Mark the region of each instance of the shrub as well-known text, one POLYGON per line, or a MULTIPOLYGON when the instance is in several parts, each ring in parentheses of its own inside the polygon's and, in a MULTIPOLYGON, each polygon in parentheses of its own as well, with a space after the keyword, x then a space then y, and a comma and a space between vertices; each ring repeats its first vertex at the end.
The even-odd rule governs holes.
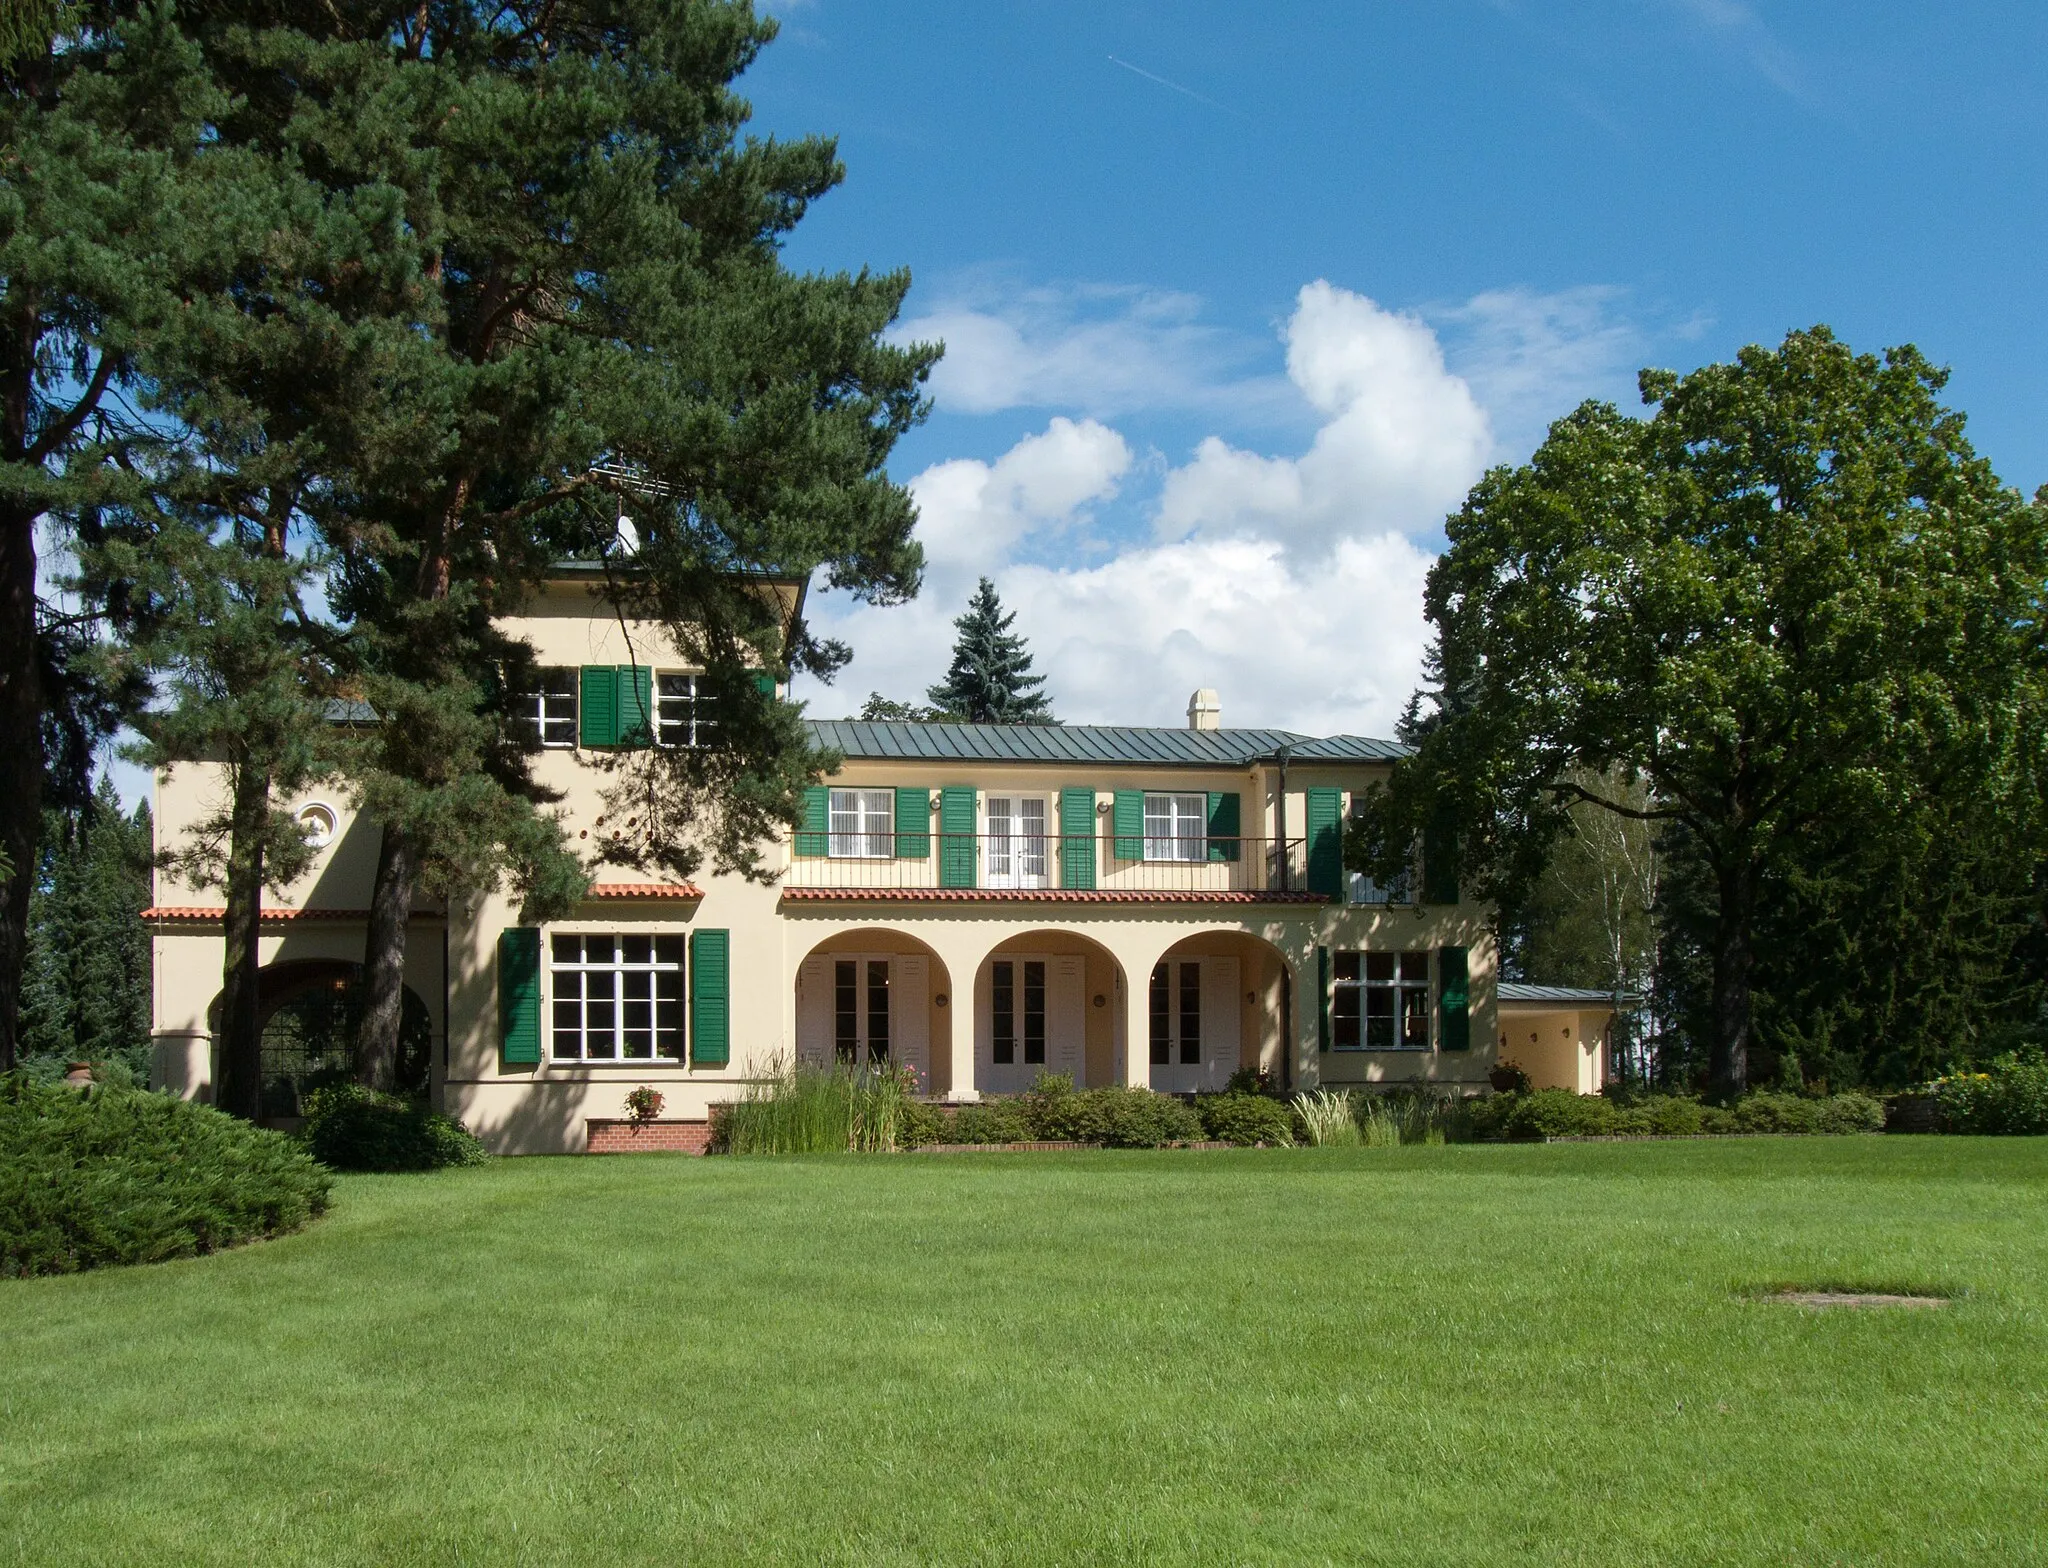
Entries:
POLYGON ((1047 1141, 1068 1141, 1080 1138, 1078 1127, 1084 1100, 1068 1075, 1041 1071, 1029 1090, 1015 1102, 1028 1127, 1031 1139, 1047 1141))
POLYGON ((67 1273, 102 1265, 151 1262, 201 1254, 298 1229, 326 1209, 332 1178, 286 1136, 255 1127, 209 1107, 139 1090, 100 1086, 83 1090, 12 1075, 0 1078, 0 1276, 67 1273))
POLYGON ((963 1105, 952 1113, 950 1130, 946 1141, 965 1144, 996 1144, 1033 1141, 1034 1134, 1022 1108, 1015 1099, 990 1099, 963 1105))
POLYGON ((1821 1099, 1761 1090, 1728 1107, 1708 1106, 1686 1096, 1650 1095, 1622 1104, 1601 1096, 1580 1096, 1560 1087, 1519 1094, 1502 1094, 1472 1104, 1466 1114, 1478 1135, 1524 1139, 1575 1136, 1651 1135, 1670 1136, 1742 1133, 1850 1134, 1882 1130, 1883 1105, 1868 1096, 1851 1092, 1821 1099))
POLYGON ((481 1163, 487 1156, 480 1142, 454 1119, 411 1100, 374 1092, 355 1083, 318 1089, 306 1097, 306 1118, 299 1134, 309 1152, 324 1165, 336 1170, 378 1172, 414 1172, 481 1163))
POLYGON ((1853 1092, 1819 1099, 1779 1092, 1761 1091, 1747 1096, 1732 1107, 1733 1130, 1746 1133, 1843 1134, 1881 1131, 1883 1124, 1883 1107, 1876 1099, 1853 1092))
POLYGON ((1287 1147, 1293 1144, 1291 1119, 1285 1105, 1260 1093, 1227 1093, 1197 1097, 1195 1109, 1203 1131, 1209 1139, 1242 1147, 1260 1145, 1287 1147))
POLYGON ((925 1147, 952 1141, 947 1115, 939 1105, 923 1100, 911 1099, 905 1101, 901 1109, 897 1135, 899 1147, 906 1149, 925 1147))
POLYGON ((1608 1135, 1615 1132, 1618 1114, 1612 1103, 1599 1096, 1582 1096, 1563 1088, 1547 1088, 1501 1097, 1509 1101, 1499 1127, 1500 1134, 1510 1138, 1531 1139, 1551 1137, 1608 1135))
POLYGON ((1133 1086, 1107 1086, 1076 1093, 1072 1136, 1081 1141, 1121 1148, 1155 1148, 1169 1144, 1198 1141, 1203 1137, 1201 1122, 1191 1107, 1176 1097, 1133 1086))
POLYGON ((2022 1054, 2014 1052, 1998 1057, 1985 1072, 1955 1074, 1936 1081, 1932 1087, 1940 1116, 1949 1130, 1956 1133, 1986 1135, 2048 1135, 2048 1058, 2037 1052, 2022 1054))
POLYGON ((1315 1146, 1356 1146, 1362 1141, 1350 1094, 1341 1090, 1317 1090, 1297 1094, 1292 1105, 1304 1141, 1315 1146))

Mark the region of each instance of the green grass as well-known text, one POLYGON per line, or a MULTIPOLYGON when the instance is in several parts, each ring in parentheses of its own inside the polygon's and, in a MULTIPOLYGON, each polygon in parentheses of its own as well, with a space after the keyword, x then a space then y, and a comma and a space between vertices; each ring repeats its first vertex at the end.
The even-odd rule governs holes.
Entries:
POLYGON ((0 1561, 28 1563, 1617 1563, 2025 1563, 2048 1555, 2048 1140, 1846 1139, 1021 1156, 506 1161, 432 1176, 348 1178, 330 1215, 302 1234, 211 1258, 0 1287, 0 1561), (1961 1298, 1941 1311, 1817 1312, 1761 1303, 1748 1293, 1780 1283, 1945 1289, 1961 1298))

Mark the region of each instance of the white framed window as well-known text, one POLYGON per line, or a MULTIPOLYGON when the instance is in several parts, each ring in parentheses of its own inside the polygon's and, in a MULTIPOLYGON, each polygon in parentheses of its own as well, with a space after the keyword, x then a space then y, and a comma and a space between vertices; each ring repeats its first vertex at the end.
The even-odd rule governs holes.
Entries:
POLYGON ((1399 1051, 1431 1050, 1430 954, 1426 951, 1394 953, 1339 950, 1333 956, 1332 1045, 1336 1050, 1399 1051))
POLYGON ((1144 798, 1144 860, 1149 861, 1201 861, 1207 859, 1207 796, 1203 794, 1163 794, 1147 793, 1144 798))
POLYGON ((868 790, 835 788, 830 791, 828 853, 831 858, 892 858, 895 852, 893 819, 894 791, 887 789, 868 790))
POLYGON ((656 741, 661 746, 697 747, 710 744, 713 721, 709 711, 708 693, 700 688, 701 675, 658 671, 656 678, 656 741))
POLYGON ((1044 796, 992 795, 986 797, 985 873, 987 886, 1015 888, 1045 887, 1048 882, 1047 800, 1044 796))
POLYGON ((1156 963, 1151 977, 1149 1000, 1149 1060, 1152 1065, 1199 1065, 1203 1060, 1201 1030, 1202 977, 1199 959, 1156 963))
POLYGON ((537 688, 521 697, 522 714, 540 745, 550 748, 572 748, 577 741, 577 670, 570 668, 545 668, 539 671, 537 688))
POLYGON ((555 934, 551 940, 552 1055, 556 1060, 589 1062, 679 1060, 683 1054, 684 937, 680 934, 555 934))

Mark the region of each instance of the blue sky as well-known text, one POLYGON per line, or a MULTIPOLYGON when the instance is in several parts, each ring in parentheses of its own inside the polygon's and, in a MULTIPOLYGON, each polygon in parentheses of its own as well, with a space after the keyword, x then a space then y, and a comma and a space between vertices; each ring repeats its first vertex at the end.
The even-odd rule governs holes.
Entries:
POLYGON ((932 566, 919 603, 883 613, 818 601, 858 657, 832 690, 803 690, 820 716, 850 711, 870 688, 907 698, 938 675, 965 590, 986 569, 1013 604, 1068 719, 1176 722, 1192 685, 1222 688, 1226 721, 1383 733, 1416 678, 1420 581, 1448 510, 1485 463, 1524 457, 1548 422, 1587 395, 1630 401, 1638 365, 1687 368, 1822 320, 1861 349, 1910 340, 1955 372, 1948 392, 2000 474, 2030 491, 2048 478, 2048 304, 2041 287, 2048 6, 1751 5, 1738 0, 1447 0, 1431 5, 782 2, 783 34, 744 81, 761 132, 836 134, 849 178, 807 218, 787 252, 798 267, 911 267, 907 331, 947 338, 934 418, 901 447, 893 471, 918 490, 932 566))

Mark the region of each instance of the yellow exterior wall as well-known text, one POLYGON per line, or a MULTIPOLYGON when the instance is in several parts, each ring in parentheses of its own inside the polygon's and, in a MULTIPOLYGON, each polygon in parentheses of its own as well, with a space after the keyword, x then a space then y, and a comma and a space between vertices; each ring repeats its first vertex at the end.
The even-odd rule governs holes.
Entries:
MULTIPOLYGON (((1168 953, 1237 955, 1241 968, 1241 1059, 1287 1084, 1423 1081, 1480 1088, 1494 1059, 1493 950, 1488 913, 1481 905, 1375 908, 1316 903, 1081 902, 1047 898, 936 903, 909 898, 783 901, 781 891, 704 867, 695 878, 702 900, 592 900, 543 933, 569 933, 730 931, 730 1065, 706 1070, 675 1062, 510 1066, 500 1061, 496 950, 500 932, 519 923, 515 899, 498 890, 413 919, 406 981, 428 1004, 436 1025, 434 1096, 501 1153, 581 1150, 586 1119, 621 1115, 625 1092, 645 1082, 662 1089, 668 1117, 699 1118, 796 1050, 795 975, 812 951, 922 951, 934 959, 928 1012, 933 1091, 959 1099, 974 1097, 974 991, 992 954, 1002 949, 1085 954, 1087 1083, 1147 1082, 1147 985, 1153 965, 1168 953), (1457 945, 1470 949, 1472 1051, 1463 1053, 1340 1053, 1318 1051, 1317 946, 1396 950, 1457 945)), ((1276 769, 1195 769, 853 760, 831 782, 889 788, 958 785, 1056 796, 1061 788, 1088 786, 1106 807, 1115 788, 1239 791, 1246 838, 1273 835, 1276 769)), ((157 1031, 164 1082, 201 1094, 209 1081, 207 1008, 220 989, 220 925, 164 920, 157 927, 157 1031)), ((505 629, 532 642, 542 666, 639 663, 685 669, 652 626, 625 628, 580 585, 554 589, 505 629)), ((298 909, 366 910, 377 847, 375 824, 356 820, 340 786, 307 792, 334 808, 341 823, 333 846, 281 902, 298 909)), ((547 748, 534 757, 535 780, 560 794, 571 841, 588 853, 609 776, 590 751, 547 748)), ((360 962, 361 920, 267 924, 264 963, 314 956, 360 962)), ((159 849, 209 810, 220 784, 212 768, 183 767, 157 781, 159 849)), ((1287 835, 1303 834, 1308 787, 1362 788, 1384 775, 1384 765, 1294 762, 1287 773, 1287 835)), ((160 878, 157 905, 218 906, 219 893, 176 886, 160 878)), ((660 880, 628 869, 593 868, 602 884, 660 880)), ((767 868, 781 874, 792 864, 788 841, 767 847, 767 868)), ((545 1042, 552 996, 544 955, 542 1009, 545 1042)))
POLYGON ((1502 1001, 1498 1005, 1497 1056, 1502 1061, 1517 1064, 1529 1077, 1533 1088, 1563 1087, 1581 1094, 1596 1094, 1604 1087, 1608 1037, 1614 1015, 1611 1008, 1586 1008, 1573 1005, 1502 1001))

